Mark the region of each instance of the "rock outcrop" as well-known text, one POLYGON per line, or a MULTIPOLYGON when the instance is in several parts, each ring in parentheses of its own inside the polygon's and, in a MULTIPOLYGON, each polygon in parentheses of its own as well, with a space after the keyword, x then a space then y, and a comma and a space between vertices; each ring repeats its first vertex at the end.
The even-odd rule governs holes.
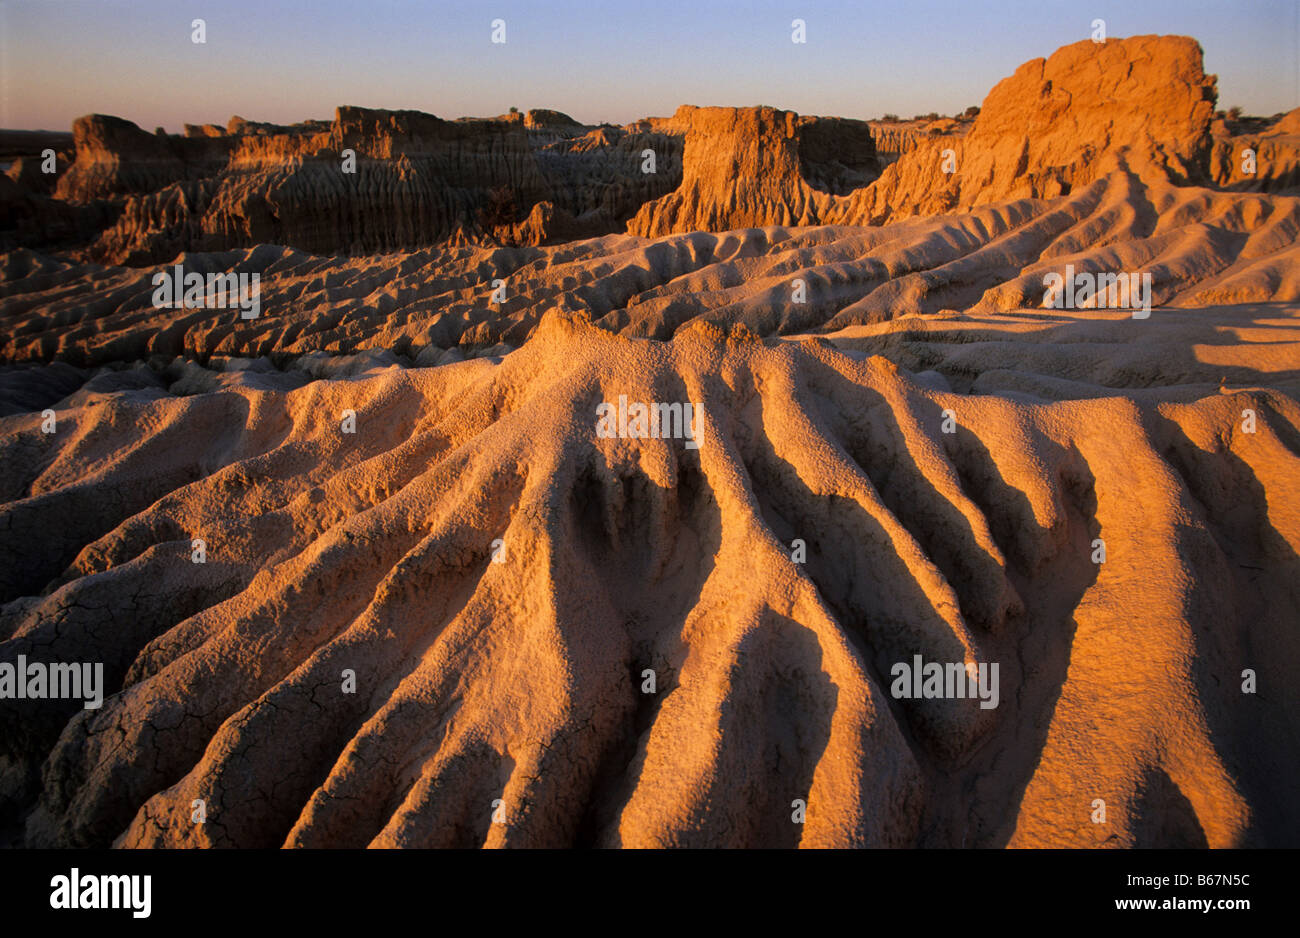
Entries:
MULTIPOLYGON (((1203 74, 1200 45, 1186 37, 1141 36, 1098 44, 1085 40, 1023 65, 990 92, 967 133, 964 121, 940 120, 904 132, 888 125, 872 125, 872 133, 899 155, 876 179, 849 192, 842 184, 821 185, 795 155, 803 148, 824 149, 797 115, 767 109, 681 108, 672 121, 688 133, 682 184, 676 191, 642 208, 627 226, 630 233, 646 236, 752 226, 833 224, 878 225, 909 216, 954 212, 1018 198, 1054 199, 1118 169, 1178 184, 1209 182, 1216 78, 1203 74)), ((875 147, 848 146, 842 133, 832 147, 857 153, 862 163, 875 158, 875 147)))
POLYGON ((1211 161, 1211 174, 1216 184, 1235 191, 1300 192, 1300 107, 1288 113, 1270 127, 1257 132, 1232 133, 1224 121, 1216 121, 1214 127, 1214 145, 1211 161))
POLYGON ((421 112, 339 107, 334 120, 279 126, 232 118, 227 127, 187 126, 185 135, 148 134, 129 122, 99 115, 80 118, 74 128, 77 160, 58 180, 55 197, 66 204, 98 206, 96 217, 112 220, 88 243, 66 244, 88 260, 139 265, 168 261, 181 251, 208 251, 275 243, 323 254, 393 252, 470 239, 529 246, 625 231, 642 237, 762 226, 879 225, 910 216, 962 211, 1019 198, 1053 199, 1115 172, 1180 185, 1206 183, 1236 189, 1290 191, 1300 173, 1296 130, 1286 121, 1261 134, 1232 137, 1212 126, 1216 78, 1203 74, 1199 44, 1186 37, 1144 36, 1073 44, 1022 66, 989 93, 973 123, 947 119, 893 124, 810 117, 770 108, 681 107, 672 118, 647 118, 624 127, 584 127, 558 111, 535 110, 486 119, 443 120, 421 112), (1255 151, 1260 170, 1245 174, 1238 157, 1246 147, 1255 151))
POLYGON ((822 121, 767 107, 739 108, 681 106, 667 126, 685 134, 683 181, 676 191, 644 206, 628 224, 629 233, 646 237, 696 230, 713 231, 770 225, 813 225, 819 223, 832 203, 832 194, 862 183, 878 174, 874 142, 867 124, 856 121, 822 121), (833 166, 839 171, 822 176, 811 166, 833 166))
POLYGON ((70 204, 103 204, 116 221, 80 252, 90 259, 135 264, 167 260, 184 250, 215 250, 274 242, 323 253, 362 253, 414 249, 468 236, 534 243, 617 231, 642 203, 670 191, 680 178, 680 141, 671 136, 629 133, 619 128, 587 129, 559 112, 536 110, 495 119, 446 121, 421 112, 339 107, 334 121, 281 126, 232 118, 227 128, 187 126, 184 136, 149 134, 127 121, 97 114, 82 118, 75 124, 76 161, 59 181, 55 196, 70 204), (641 152, 648 147, 656 152, 655 172, 641 172, 641 152), (497 191, 508 193, 505 216, 484 221, 485 210, 502 209, 497 191))
POLYGON ((929 135, 884 172, 877 182, 853 196, 831 216, 832 220, 861 224, 881 224, 911 215, 958 211, 1017 198, 1050 198, 1065 195, 1119 168, 1177 183, 1209 182, 1210 130, 1216 93, 1214 77, 1203 73, 1201 48, 1194 39, 1174 36, 1142 36, 1096 43, 1086 40, 1062 48, 1048 58, 1028 61, 990 91, 966 136, 929 135))
POLYGON ((129 121, 106 115, 89 115, 77 119, 73 125, 76 160, 73 166, 60 177, 56 192, 58 198, 75 203, 83 203, 135 193, 152 192, 186 176, 186 163, 167 137, 148 133, 129 121))
POLYGON ((77 121, 77 162, 59 183, 59 197, 78 204, 113 199, 121 217, 83 253, 90 259, 135 265, 168 260, 181 250, 215 250, 273 242, 320 253, 366 253, 411 250, 447 241, 485 237, 509 244, 539 244, 621 231, 638 209, 679 187, 684 141, 694 134, 697 148, 728 154, 762 127, 761 135, 786 120, 794 133, 787 152, 770 152, 767 143, 750 147, 751 169, 767 177, 754 191, 734 195, 735 210, 706 212, 703 228, 761 222, 773 218, 812 224, 825 194, 853 191, 878 173, 870 128, 864 122, 777 114, 769 109, 718 109, 731 117, 714 123, 684 107, 673 120, 649 119, 627 127, 584 127, 558 111, 534 110, 494 118, 447 121, 419 112, 340 107, 332 123, 312 122, 286 127, 231 119, 228 128, 188 126, 183 137, 150 135, 119 119, 94 116, 77 121), (794 180, 807 189, 803 207, 779 193, 794 180))

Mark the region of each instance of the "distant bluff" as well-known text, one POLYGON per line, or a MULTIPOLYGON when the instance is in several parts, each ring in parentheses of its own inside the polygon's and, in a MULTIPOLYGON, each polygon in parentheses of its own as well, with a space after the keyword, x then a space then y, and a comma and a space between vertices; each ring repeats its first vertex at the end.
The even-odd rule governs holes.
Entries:
MULTIPOLYGON (((14 199, 25 198, 27 214, 76 209, 87 219, 78 237, 40 246, 19 238, 13 246, 72 248, 95 261, 133 265, 165 262, 180 252, 280 244, 322 254, 386 253, 468 240, 533 245, 622 232, 640 207, 670 193, 682 182, 682 152, 687 124, 651 118, 626 127, 586 127, 557 111, 535 110, 486 119, 445 120, 418 111, 391 111, 344 106, 337 109, 334 120, 279 126, 232 118, 227 127, 188 125, 184 136, 147 132, 127 120, 92 114, 74 122, 75 160, 60 176, 53 199, 11 186, 14 199)), ((880 172, 867 122, 792 116, 809 140, 789 170, 847 192, 880 172)), ((761 222, 768 201, 756 200, 754 221, 761 222)))
POLYGON ((1049 58, 1027 62, 991 90, 967 134, 945 133, 942 124, 909 141, 911 148, 874 180, 849 193, 817 191, 794 157, 808 131, 795 114, 767 109, 681 108, 674 120, 686 136, 683 183, 676 191, 642 207, 628 226, 631 233, 645 236, 761 225, 882 224, 908 216, 963 211, 985 204, 1027 197, 1052 199, 1121 167, 1176 183, 1210 183, 1211 129, 1216 97, 1215 76, 1203 73, 1200 44, 1187 37, 1143 36, 1097 44, 1089 40, 1063 47, 1049 58))
POLYGON ((232 118, 226 127, 187 125, 185 135, 151 134, 120 118, 92 114, 74 122, 75 160, 62 168, 53 196, 20 171, 0 188, 0 249, 68 250, 86 260, 136 266, 167 262, 180 253, 280 244, 322 255, 390 253, 464 241, 533 246, 622 232, 641 236, 773 226, 880 225, 911 216, 953 213, 1022 198, 1054 199, 1116 172, 1162 185, 1207 185, 1242 191, 1290 192, 1300 188, 1300 113, 1247 133, 1215 118, 1216 78, 1203 72, 1201 46, 1186 36, 1144 36, 1073 44, 1023 65, 991 90, 974 122, 947 120, 905 124, 804 116, 770 107, 680 107, 671 118, 648 118, 623 126, 584 126, 557 110, 533 110, 484 119, 445 120, 421 112, 339 107, 333 120, 281 126, 232 118), (1240 155, 1248 148, 1259 157, 1258 173, 1243 173, 1240 155))

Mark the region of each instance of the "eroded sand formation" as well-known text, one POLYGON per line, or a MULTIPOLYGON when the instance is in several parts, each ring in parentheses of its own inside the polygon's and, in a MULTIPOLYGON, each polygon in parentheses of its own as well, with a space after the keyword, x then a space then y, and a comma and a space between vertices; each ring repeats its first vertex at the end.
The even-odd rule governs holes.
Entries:
POLYGON ((0 820, 10 840, 36 846, 655 846, 1296 846, 1300 699, 1288 689, 1300 659, 1300 283, 1297 279, 1296 115, 1238 136, 1214 118, 1214 86, 1193 40, 1143 37, 1070 47, 1023 66, 991 92, 974 123, 916 132, 757 108, 690 108, 623 128, 580 128, 554 112, 533 112, 489 126, 343 108, 334 124, 196 129, 169 142, 99 119, 77 124, 77 161, 50 195, 17 188, 31 211, 121 213, 65 252, 20 246, 0 257, 0 531, 0 660, 104 661, 104 706, 26 699, 0 707, 0 820), (295 186, 329 187, 337 152, 350 142, 373 163, 356 186, 386 194, 318 217, 395 218, 360 239, 312 220, 313 194, 262 229, 249 208, 295 186), (466 230, 460 221, 495 180, 493 162, 536 169, 528 212, 592 226, 599 237, 466 230), (259 274, 263 315, 153 306, 151 276, 172 266, 259 274), (1045 273, 1149 272, 1152 311, 1041 309, 1045 273), (896 698, 891 668, 912 658, 999 667, 999 700, 896 698), (601 437, 596 408, 619 399, 697 404, 698 441, 601 437), (485 138, 509 140, 473 169, 473 183, 439 189, 438 154, 485 138), (645 143, 662 148, 659 180, 601 181, 615 151, 632 166, 645 143), (1261 172, 1241 177, 1239 149, 1257 150, 1261 172), (261 244, 267 229, 308 239, 261 244))

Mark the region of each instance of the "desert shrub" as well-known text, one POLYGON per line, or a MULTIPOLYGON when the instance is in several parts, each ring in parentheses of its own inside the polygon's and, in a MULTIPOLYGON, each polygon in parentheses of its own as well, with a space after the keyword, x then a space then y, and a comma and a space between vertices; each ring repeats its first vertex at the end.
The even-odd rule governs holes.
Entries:
POLYGON ((489 231, 498 227, 514 224, 517 214, 517 206, 514 192, 510 187, 503 185, 495 187, 489 191, 487 204, 480 209, 478 215, 478 221, 481 228, 489 231))

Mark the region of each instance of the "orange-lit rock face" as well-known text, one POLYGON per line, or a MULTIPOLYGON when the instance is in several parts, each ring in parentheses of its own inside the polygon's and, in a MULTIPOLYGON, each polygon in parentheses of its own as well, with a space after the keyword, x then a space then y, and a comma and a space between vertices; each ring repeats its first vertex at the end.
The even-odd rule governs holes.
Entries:
POLYGON ((1262 129, 1213 121, 1213 85, 1192 39, 1145 37, 1069 46, 998 83, 973 122, 871 123, 804 117, 770 108, 693 108, 620 128, 583 128, 556 111, 452 123, 424 114, 341 108, 332 124, 203 126, 166 138, 102 116, 76 123, 76 163, 44 192, 25 165, 0 178, 14 245, 0 259, 0 829, 27 846, 1297 846, 1300 697, 1288 691, 1300 662, 1300 304, 1293 115, 1262 129), (156 305, 154 276, 173 269, 258 276, 260 313, 156 305), (102 664, 96 703, 9 692, 19 662, 102 664), (1065 275, 1149 283, 1146 307, 1048 303, 1046 283, 1065 275), (503 175, 530 193, 483 232, 462 226, 503 175), (347 148, 372 161, 370 182, 352 186, 329 166, 347 148), (1270 168, 1244 177, 1238 157, 1247 144, 1270 168), (644 147, 659 148, 658 175, 637 170, 644 147))
POLYGON ((686 136, 682 185, 673 193, 643 206, 627 226, 630 233, 649 237, 699 230, 713 231, 769 225, 809 225, 825 218, 834 200, 830 193, 817 191, 805 178, 799 155, 819 151, 838 156, 874 176, 875 145, 865 127, 825 127, 818 141, 814 122, 787 111, 763 108, 682 107, 666 126, 680 130, 686 136))
POLYGON ((1189 38, 1145 36, 1096 44, 1087 40, 1060 49, 1049 58, 1027 62, 989 92, 973 125, 964 136, 936 122, 933 133, 899 137, 890 126, 873 125, 873 132, 890 148, 906 150, 878 179, 853 191, 833 194, 815 191, 802 176, 794 154, 801 136, 796 115, 770 109, 682 108, 670 124, 686 131, 683 183, 677 191, 642 207, 627 229, 632 233, 653 236, 677 232, 778 224, 879 224, 913 215, 959 211, 1016 198, 1049 198, 1065 194, 1119 168, 1146 178, 1182 182, 1206 180, 1211 146, 1210 128, 1215 96, 1214 77, 1203 74, 1199 44, 1189 38))
POLYGON ((1118 167, 1144 179, 1184 182, 1205 180, 1215 93, 1214 77, 1203 74, 1199 45, 1190 38, 1145 36, 1096 44, 1087 40, 1064 47, 1048 58, 1027 62, 990 91, 969 133, 963 139, 941 135, 925 139, 828 220, 858 220, 877 224, 909 215, 959 211, 1016 198, 1049 198, 1070 193, 1118 167), (956 166, 945 171, 944 152, 951 149, 956 166))

